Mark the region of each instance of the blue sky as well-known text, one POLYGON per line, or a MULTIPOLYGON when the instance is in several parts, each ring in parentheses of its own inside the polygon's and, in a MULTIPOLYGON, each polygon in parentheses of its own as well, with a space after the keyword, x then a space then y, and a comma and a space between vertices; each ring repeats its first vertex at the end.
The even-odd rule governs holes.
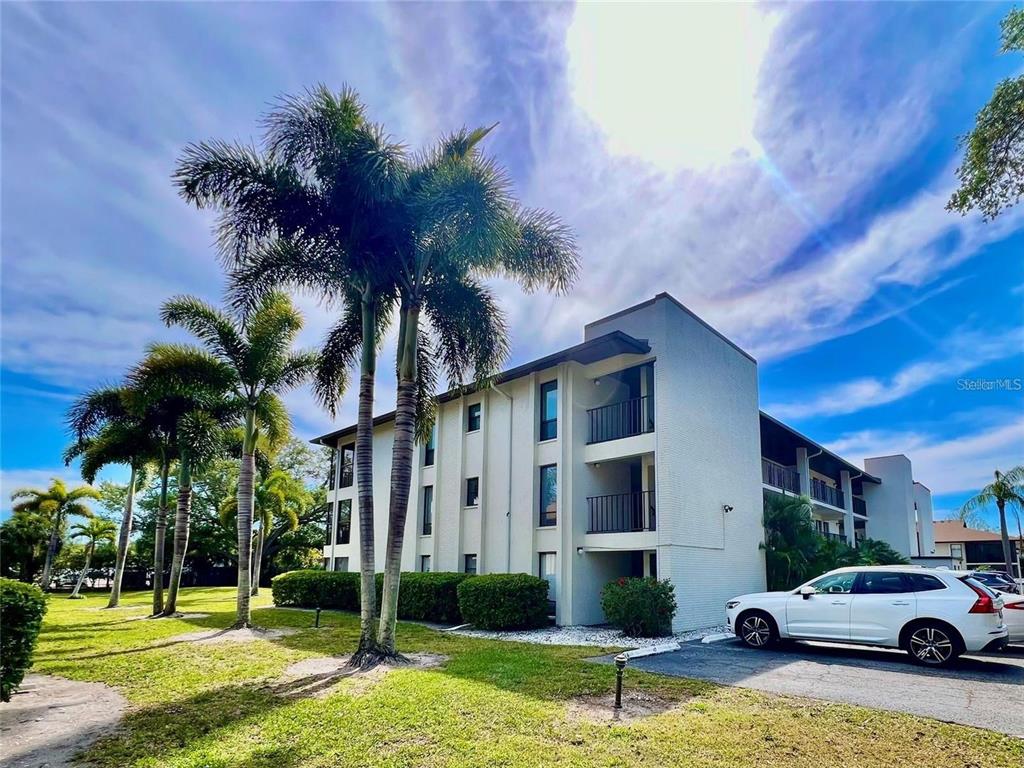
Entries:
MULTIPOLYGON (((1024 60, 997 55, 998 22, 1009 6, 994 4, 809 4, 749 6, 219 4, 4 4, 2 12, 2 492, 75 472, 61 466, 64 409, 81 389, 116 379, 150 341, 178 338, 158 324, 155 307, 169 295, 189 291, 216 302, 224 285, 211 245, 210 218, 179 201, 169 181, 176 156, 189 140, 258 138, 257 120, 274 97, 320 83, 359 89, 373 117, 415 149, 460 126, 500 123, 487 145, 510 169, 524 202, 556 211, 576 230, 583 254, 583 278, 571 296, 522 298, 513 287, 497 283, 513 331, 514 364, 579 340, 583 323, 667 289, 759 359, 762 407, 851 458, 906 452, 941 510, 952 510, 997 468, 1024 462, 1024 393, 959 389, 960 378, 1024 378, 1024 205, 988 223, 944 211, 957 162, 956 141, 1001 78, 1024 70, 1024 60)), ((308 438, 332 427, 305 390, 288 397, 298 435, 308 438)), ((302 297, 309 345, 321 338, 331 316, 310 297, 302 297)), ((380 411, 393 403, 393 381, 380 382, 380 411)), ((349 401, 337 422, 354 420, 349 401)))

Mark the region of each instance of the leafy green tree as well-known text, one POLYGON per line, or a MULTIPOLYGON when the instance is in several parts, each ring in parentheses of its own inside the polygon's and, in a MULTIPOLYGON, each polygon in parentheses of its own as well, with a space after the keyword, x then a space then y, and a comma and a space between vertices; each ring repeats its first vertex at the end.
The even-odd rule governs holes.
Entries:
POLYGON ((58 478, 53 478, 48 489, 23 488, 12 492, 11 499, 15 502, 12 508, 12 514, 33 513, 40 515, 47 521, 50 531, 49 540, 41 580, 44 591, 48 591, 50 586, 52 564, 66 520, 71 517, 91 518, 93 514, 85 499, 98 499, 99 492, 88 484, 69 490, 64 482, 58 478))
POLYGON ((1006 513, 1008 508, 1024 509, 1024 465, 1020 465, 1004 473, 995 469, 993 482, 985 486, 973 497, 967 500, 961 507, 961 513, 968 514, 995 505, 999 513, 1000 531, 1005 567, 1008 574, 1014 576, 1018 570, 1013 567, 1014 559, 1009 537, 1006 513))
MULTIPOLYGON (((174 615, 188 544, 192 503, 193 473, 213 460, 223 448, 224 430, 238 421, 241 411, 236 400, 230 396, 235 379, 233 371, 214 356, 202 350, 182 345, 156 344, 149 347, 146 357, 128 374, 129 385, 140 392, 144 401, 159 409, 169 445, 177 452, 176 505, 171 569, 166 599, 159 613, 166 616, 174 615)), ((155 559, 163 554, 159 523, 155 559)), ((156 570, 154 581, 154 592, 162 581, 162 570, 156 570)), ((166 482, 164 495, 162 509, 166 509, 166 482)), ((154 595, 154 609, 158 601, 154 595)))
POLYGON ((817 535, 811 522, 812 504, 807 496, 785 496, 771 492, 765 492, 763 520, 765 531, 765 540, 762 547, 765 552, 767 583, 769 590, 782 590, 794 587, 812 577, 816 572, 815 562, 820 539, 817 535))
POLYGON ((0 572, 5 577, 13 577, 24 582, 31 583, 41 567, 45 558, 50 532, 50 525, 45 515, 35 512, 23 510, 15 513, 0 526, 0 572))
POLYGON ((406 187, 407 170, 403 149, 390 141, 379 127, 369 123, 357 94, 346 88, 336 95, 322 85, 300 97, 284 99, 265 119, 267 130, 261 153, 246 146, 214 142, 188 146, 175 174, 182 197, 200 207, 219 209, 218 240, 223 258, 236 267, 232 277, 237 305, 247 308, 262 295, 282 284, 306 289, 342 304, 340 317, 325 340, 313 389, 331 413, 348 384, 347 371, 358 360, 360 370, 356 448, 361 574, 361 628, 358 648, 351 661, 357 664, 374 649, 376 628, 372 446, 373 398, 378 348, 393 312, 397 295, 390 263, 399 244, 391 223, 395 203, 406 187))
POLYGON ((124 570, 132 532, 135 496, 139 485, 143 485, 147 463, 162 458, 161 441, 157 425, 140 406, 141 395, 127 387, 96 389, 80 397, 69 410, 68 423, 76 441, 65 453, 65 464, 77 458, 81 460, 80 468, 83 479, 92 484, 99 470, 110 464, 123 464, 129 467, 129 480, 125 495, 125 504, 117 544, 117 555, 113 582, 107 608, 118 607, 124 570))
POLYGON ((238 320, 193 297, 178 297, 165 303, 160 315, 166 324, 184 327, 201 340, 210 356, 230 378, 230 395, 243 417, 243 439, 237 491, 238 583, 236 627, 251 627, 251 547, 253 524, 256 443, 262 433, 271 447, 282 444, 290 429, 289 419, 279 395, 301 384, 311 373, 317 361, 316 353, 291 351, 302 324, 302 318, 285 293, 271 292, 262 296, 251 312, 238 320))
MULTIPOLYGON (((77 598, 90 567, 92 557, 98 543, 105 541, 113 541, 118 527, 111 521, 101 517, 95 516, 83 522, 71 526, 70 534, 72 538, 82 538, 86 540, 83 566, 75 586, 70 596, 71 599, 77 598)), ((118 561, 121 567, 124 567, 119 545, 118 561)))
MULTIPOLYGON (((947 209, 964 214, 978 208, 986 220, 994 219, 1004 208, 1017 204, 1024 194, 1024 74, 1002 80, 997 86, 991 99, 977 115, 973 130, 961 138, 960 144, 965 157, 956 172, 960 185, 947 204, 947 209)), ((1024 52, 1024 8, 1017 8, 1010 11, 1001 23, 1001 53, 1024 52)))

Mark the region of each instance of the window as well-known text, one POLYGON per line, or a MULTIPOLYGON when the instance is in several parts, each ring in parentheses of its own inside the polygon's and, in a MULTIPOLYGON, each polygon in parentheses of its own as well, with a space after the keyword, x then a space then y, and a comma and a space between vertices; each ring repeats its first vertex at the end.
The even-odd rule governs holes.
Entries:
POLYGON ((431 572, 431 555, 421 555, 420 560, 420 572, 427 573, 431 572))
POLYGON ((869 571, 860 574, 860 578, 856 590, 858 594, 899 594, 911 591, 908 583, 903 574, 898 573, 878 571, 874 572, 869 571))
POLYGON ((430 435, 424 447, 423 460, 423 466, 433 466, 435 462, 435 443, 436 425, 431 431, 430 435))
POLYGON ((330 546, 332 542, 333 521, 335 504, 332 502, 327 505, 327 509, 325 531, 325 545, 330 546))
POLYGON ((331 561, 331 557, 326 557, 324 558, 323 559, 323 566, 324 570, 330 570, 331 561))
POLYGON ((963 544, 950 544, 950 554, 952 558, 959 559, 963 559, 963 544))
POLYGON ((557 598, 557 554, 554 552, 542 552, 538 554, 538 576, 548 582, 548 598, 550 611, 554 611, 557 598))
POLYGON ((345 445, 341 449, 341 474, 339 487, 345 488, 353 486, 355 446, 354 443, 345 445))
POLYGON ((548 465, 540 468, 540 507, 539 526, 553 526, 557 524, 557 465, 548 465))
POLYGON ((477 573, 477 554, 464 554, 464 573, 474 575, 477 573))
POLYGON ((946 589, 946 585, 939 579, 931 575, 925 574, 915 574, 906 575, 914 592, 920 592, 946 589))
POLYGON ((334 567, 333 571, 342 572, 348 572, 349 569, 348 565, 349 561, 349 557, 339 557, 335 558, 334 567))
POLYGON ((478 506, 479 502, 479 477, 473 477, 466 480, 466 487, 465 506, 470 507, 478 506))
POLYGON ((430 535, 432 532, 432 516, 433 486, 425 486, 423 489, 423 499, 422 524, 421 531, 422 535, 430 535))
POLYGON ((540 418, 540 430, 539 437, 540 441, 555 439, 557 435, 557 381, 550 381, 541 385, 540 392, 541 407, 540 418))
POLYGON ((657 552, 651 552, 648 556, 649 573, 649 577, 657 579, 658 578, 657 567, 657 552))
POLYGON ((852 592, 854 583, 857 575, 856 572, 846 572, 842 573, 829 575, 810 583, 818 592, 832 594, 847 594, 852 592))
POLYGON ((476 403, 468 406, 467 415, 467 432, 472 432, 480 430, 481 418, 481 403, 476 403))
POLYGON ((351 513, 352 501, 348 499, 337 501, 337 508, 336 535, 335 544, 348 544, 350 541, 351 525, 351 513))
POLYGON ((328 489, 332 490, 336 488, 336 477, 338 454, 337 449, 332 449, 331 453, 329 475, 327 485, 328 489))

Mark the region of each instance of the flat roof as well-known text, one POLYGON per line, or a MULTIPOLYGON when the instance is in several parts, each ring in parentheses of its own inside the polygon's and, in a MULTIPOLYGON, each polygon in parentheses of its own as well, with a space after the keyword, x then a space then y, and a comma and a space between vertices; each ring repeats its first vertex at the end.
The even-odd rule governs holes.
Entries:
POLYGON ((804 447, 820 453, 828 461, 842 469, 849 471, 857 479, 881 485, 881 480, 868 473, 858 466, 830 451, 828 449, 772 416, 764 411, 760 411, 762 426, 762 441, 765 422, 772 428, 787 433, 793 442, 802 443, 804 447))
MULTIPOLYGON (((642 355, 650 353, 651 349, 646 339, 638 339, 620 331, 614 331, 505 371, 495 376, 495 382, 499 384, 550 368, 563 362, 573 361, 586 364, 623 354, 631 354, 642 355)), ((446 402, 477 391, 475 384, 451 389, 437 397, 440 402, 446 402)), ((309 442, 321 444, 355 433, 356 425, 354 424, 342 429, 314 438, 309 442)), ((373 418, 374 427, 393 421, 395 414, 394 410, 373 418)))

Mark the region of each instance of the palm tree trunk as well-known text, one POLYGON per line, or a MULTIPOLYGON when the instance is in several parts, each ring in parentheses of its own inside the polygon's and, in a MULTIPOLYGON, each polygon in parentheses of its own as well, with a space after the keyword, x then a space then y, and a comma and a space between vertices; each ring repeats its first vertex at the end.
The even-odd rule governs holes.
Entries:
POLYGON ((400 330, 399 347, 400 354, 399 379, 395 416, 390 495, 388 536, 385 552, 385 563, 380 626, 378 636, 379 653, 386 657, 399 658, 395 644, 395 638, 402 552, 412 472, 412 462, 416 428, 417 393, 416 372, 419 307, 412 304, 406 311, 405 322, 400 330))
POLYGON ((183 568, 183 564, 188 544, 191 508, 191 471, 187 454, 182 452, 179 462, 179 474, 177 508, 175 516, 172 561, 166 601, 160 615, 171 616, 176 612, 176 604, 183 568))
MULTIPOLYGON (((356 653, 350 658, 350 663, 357 666, 376 663, 376 639, 375 632, 376 606, 373 477, 373 408, 376 361, 376 303, 372 296, 368 285, 362 297, 362 341, 355 458, 360 547, 360 638, 356 653)), ((333 545, 335 532, 331 531, 329 540, 333 545)))
POLYGON ((255 464, 254 460, 255 440, 255 410, 249 407, 246 414, 245 431, 237 490, 237 552, 238 556, 236 614, 236 620, 234 626, 238 628, 251 626, 251 557, 254 502, 254 488, 255 464))
POLYGON ((263 556, 265 533, 264 521, 261 521, 259 530, 256 539, 255 553, 252 565, 252 572, 253 572, 250 596, 257 596, 259 592, 259 585, 261 573, 261 565, 263 556))
POLYGON ((59 515, 55 520, 48 544, 41 579, 41 586, 44 591, 48 592, 50 588, 52 566, 56 552, 59 537, 60 521, 59 515))
POLYGON ((131 468, 124 513, 119 534, 115 565, 114 579, 110 596, 106 608, 114 608, 118 606, 123 575, 132 526, 133 509, 137 472, 134 463, 131 468))
POLYGON ((90 564, 95 542, 91 541, 86 547, 84 564, 75 586, 69 598, 74 598, 78 596, 81 588, 86 577, 90 564))
POLYGON ((170 458, 162 451, 160 497, 155 522, 153 585, 153 616, 161 613, 163 609, 163 590, 165 541, 167 522, 168 479, 170 464, 170 458))
POLYGON ((1010 543, 1005 508, 1005 501, 1002 499, 997 499, 997 506, 999 514, 1002 546, 1005 566, 1007 574, 1012 578, 1016 578, 1016 570, 1013 565, 1012 549, 1010 543))

